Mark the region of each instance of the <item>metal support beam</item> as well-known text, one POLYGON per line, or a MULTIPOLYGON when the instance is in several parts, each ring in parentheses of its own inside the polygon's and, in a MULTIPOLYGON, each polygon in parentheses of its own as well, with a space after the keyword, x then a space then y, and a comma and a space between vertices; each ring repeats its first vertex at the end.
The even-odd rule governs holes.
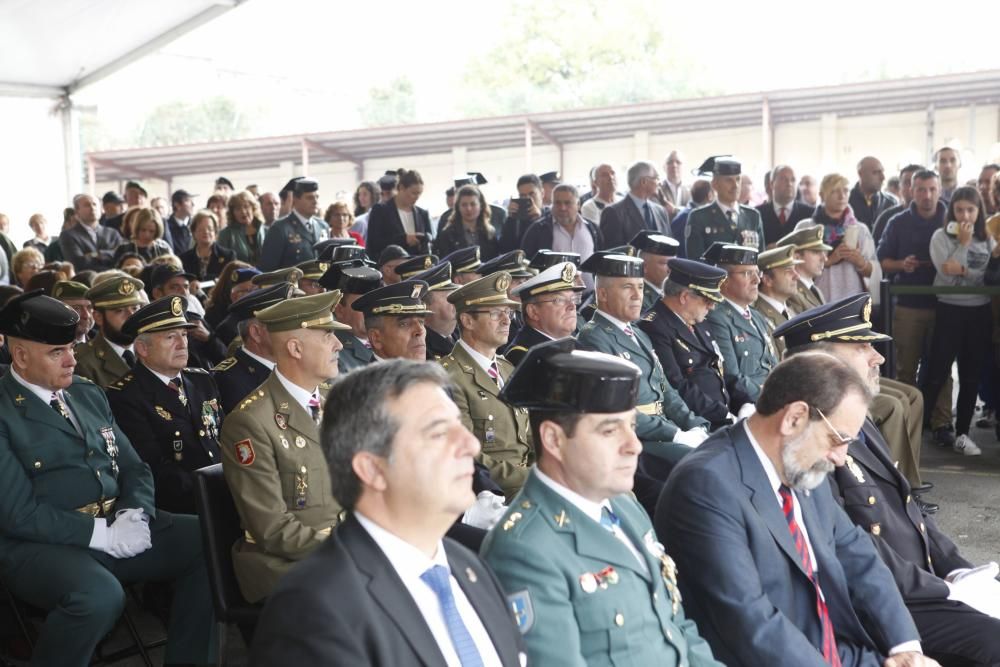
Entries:
POLYGON ((317 152, 334 158, 339 161, 349 162, 358 167, 362 165, 363 160, 354 156, 337 149, 329 147, 323 144, 307 138, 302 138, 303 145, 317 152))
POLYGON ((121 185, 125 177, 138 176, 149 179, 163 180, 166 181, 169 177, 161 174, 139 169, 104 158, 97 158, 89 155, 88 158, 94 165, 114 170, 118 172, 118 176, 119 185, 121 185))
POLYGON ((533 130, 531 122, 525 119, 524 128, 525 167, 525 173, 532 173, 532 148, 533 130))
POLYGON ((308 175, 309 173, 309 150, 310 146, 308 140, 303 139, 301 142, 301 161, 303 174, 308 175))
POLYGON ((60 117, 62 128, 64 155, 64 165, 66 196, 67 201, 81 191, 83 182, 82 167, 82 159, 79 135, 79 118, 71 96, 67 94, 60 99, 54 110, 60 117))
POLYGON ((926 164, 934 164, 933 156, 935 149, 934 145, 935 131, 935 108, 933 103, 927 106, 925 124, 925 146, 926 164))
POLYGON ((774 127, 772 120, 768 96, 763 96, 761 106, 761 114, 762 118, 761 125, 762 155, 763 163, 769 169, 774 168, 774 127))
POLYGON ((0 81, 0 96, 5 97, 27 97, 58 98, 65 94, 65 90, 58 86, 53 86, 37 84, 0 81))
POLYGON ((559 171, 560 177, 563 177, 564 155, 564 149, 563 144, 559 141, 550 133, 545 130, 534 121, 530 119, 525 120, 529 127, 540 135, 549 143, 557 147, 559 155, 559 171))
POLYGON ((89 156, 86 157, 87 169, 87 192, 96 198, 96 167, 93 159, 89 156))

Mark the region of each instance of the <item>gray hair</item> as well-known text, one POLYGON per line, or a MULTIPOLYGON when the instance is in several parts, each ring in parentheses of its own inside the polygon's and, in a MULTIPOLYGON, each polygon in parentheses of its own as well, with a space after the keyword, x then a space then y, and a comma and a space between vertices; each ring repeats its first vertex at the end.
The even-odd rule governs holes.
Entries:
POLYGON ((571 194, 575 200, 579 200, 579 193, 577 189, 574 185, 566 183, 562 183, 553 188, 553 197, 557 193, 567 192, 571 194))
POLYGON ((627 183, 630 190, 635 188, 641 179, 650 175, 655 172, 656 168, 650 161, 637 161, 628 168, 627 173, 627 183))
POLYGON ((663 296, 668 297, 678 297, 689 289, 683 285, 670 280, 665 280, 663 287, 663 296))
POLYGON ((352 510, 361 494, 362 488, 361 481, 354 472, 352 462, 355 455, 364 452, 386 458, 390 457, 393 441, 399 431, 400 425, 388 411, 387 403, 398 398, 414 384, 429 383, 449 390, 452 385, 446 372, 439 364, 398 359, 393 359, 374 363, 341 376, 334 381, 327 397, 323 420, 320 426, 320 442, 328 464, 333 495, 344 509, 352 510))
POLYGON ((239 337, 245 342, 248 337, 248 333, 251 322, 253 318, 247 318, 239 321, 236 326, 239 337))

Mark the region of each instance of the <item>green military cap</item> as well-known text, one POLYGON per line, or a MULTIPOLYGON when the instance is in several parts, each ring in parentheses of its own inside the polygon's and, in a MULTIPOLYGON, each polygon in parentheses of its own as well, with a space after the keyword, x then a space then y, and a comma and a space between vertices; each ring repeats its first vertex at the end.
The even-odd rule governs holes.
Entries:
POLYGON ((823 239, 824 231, 824 226, 817 224, 802 226, 779 239, 776 245, 781 246, 790 244, 794 245, 796 251, 809 250, 813 250, 832 251, 833 248, 825 243, 823 239))
POLYGON ((458 313, 496 306, 520 307, 519 303, 508 298, 507 292, 512 281, 511 274, 504 271, 501 271, 478 279, 466 284, 448 296, 448 301, 453 304, 458 313))
POLYGON ((301 269, 302 273, 300 279, 303 278, 313 280, 318 280, 326 272, 329 267, 329 263, 316 260, 311 260, 297 264, 295 268, 301 269))
POLYGON ((65 345, 73 342, 79 317, 77 312, 61 301, 45 295, 42 289, 38 289, 18 295, 9 300, 0 311, 0 334, 51 345, 65 345))
POLYGON ((140 294, 144 288, 143 282, 130 276, 123 275, 107 279, 88 289, 85 295, 92 303, 94 308, 111 309, 134 305, 141 305, 145 303, 140 294))
POLYGON ((284 282, 288 282, 297 287, 298 282, 303 276, 303 270, 296 266, 294 266, 266 273, 261 273, 252 277, 251 282, 259 287, 267 287, 284 282))
POLYGON ((188 321, 186 314, 186 299, 180 296, 166 296, 144 306, 130 316, 122 326, 122 333, 133 338, 141 334, 170 330, 180 328, 193 328, 197 325, 188 321))
POLYGON ((365 293, 353 302, 351 306, 355 311, 362 312, 367 316, 398 316, 403 317, 416 315, 423 316, 431 313, 422 300, 428 290, 428 284, 420 280, 409 279, 395 284, 387 285, 365 293))
POLYGON ((794 257, 795 249, 795 245, 789 244, 787 245, 781 245, 759 254, 757 261, 758 268, 762 271, 789 266, 793 266, 804 263, 803 261, 794 257))
POLYGON ((480 249, 478 245, 474 245, 456 250, 442 258, 441 262, 449 262, 452 267, 452 274, 469 273, 477 273, 482 263, 480 256, 480 249))
POLYGON ((687 288, 717 303, 722 302, 721 284, 728 278, 727 270, 701 262, 682 258, 672 258, 667 262, 670 270, 667 280, 687 288))
POLYGON ((335 320, 332 311, 343 295, 338 289, 313 295, 284 300, 276 304, 254 312, 254 316, 271 332, 279 332, 306 329, 339 330, 349 330, 350 327, 335 320))
POLYGON ((873 343, 893 340, 890 336, 872 330, 871 316, 872 304, 871 297, 866 291, 806 311, 779 325, 773 332, 773 338, 784 338, 786 345, 789 350, 811 343, 822 341, 848 343, 873 343))
POLYGON ((584 286, 575 284, 578 271, 575 265, 570 262, 565 262, 550 267, 511 290, 512 295, 522 297, 562 291, 584 291, 584 286))
POLYGON ((76 299, 86 298, 86 294, 89 289, 87 285, 78 282, 65 280, 56 282, 52 289, 51 296, 59 300, 76 299))
POLYGON ((422 281, 428 283, 428 292, 457 290, 460 286, 451 281, 452 270, 452 266, 450 262, 446 261, 442 261, 427 270, 417 274, 408 280, 422 281))
POLYGON ((438 261, 438 257, 434 255, 419 255, 410 258, 402 262, 396 266, 395 271, 400 278, 404 280, 411 278, 433 267, 438 261))
POLYGON ((518 249, 504 254, 482 263, 476 272, 483 276, 488 276, 502 271, 507 273, 514 278, 530 278, 537 274, 528 268, 523 250, 518 249))

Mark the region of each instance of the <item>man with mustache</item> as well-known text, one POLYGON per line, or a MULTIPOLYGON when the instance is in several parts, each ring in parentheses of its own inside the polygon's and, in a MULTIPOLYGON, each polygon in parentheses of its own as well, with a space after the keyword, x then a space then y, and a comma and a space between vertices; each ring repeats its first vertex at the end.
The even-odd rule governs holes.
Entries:
POLYGON ((920 637, 891 576, 869 538, 852 524, 824 482, 836 464, 845 461, 848 445, 862 428, 872 396, 867 382, 842 361, 822 352, 798 354, 775 367, 763 385, 753 416, 717 433, 681 461, 673 471, 655 510, 656 531, 677 564, 685 607, 719 660, 728 665, 815 666, 883 665, 889 667, 938 664, 922 655, 920 637))

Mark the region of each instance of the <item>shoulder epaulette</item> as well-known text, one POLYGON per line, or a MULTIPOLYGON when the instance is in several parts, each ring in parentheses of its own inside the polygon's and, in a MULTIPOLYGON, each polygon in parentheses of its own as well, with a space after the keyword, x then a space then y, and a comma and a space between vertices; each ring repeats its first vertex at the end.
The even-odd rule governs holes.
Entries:
POLYGON ((516 536, 530 520, 537 515, 537 504, 528 498, 522 497, 512 503, 508 511, 497 525, 497 530, 516 536))
POLYGON ((108 385, 107 389, 118 390, 122 389, 134 379, 134 374, 130 371, 116 381, 108 385))
POLYGON ((523 346, 517 345, 518 346, 513 346, 507 351, 513 351, 518 350, 522 351, 527 352, 528 348, 523 346))
POLYGON ((265 395, 264 390, 258 389, 249 395, 240 403, 239 408, 240 410, 244 410, 254 402, 265 395))
POLYGON ((234 357, 228 357, 212 368, 212 372, 222 372, 227 370, 231 368, 237 364, 238 360, 234 357))
POLYGON ((655 311, 652 310, 646 314, 642 319, 645 321, 650 322, 654 321, 656 315, 655 311))
POLYGON ((78 375, 74 375, 74 379, 86 384, 94 384, 94 382, 88 378, 84 376, 78 375))
POLYGON ((205 374, 209 374, 209 371, 199 367, 185 367, 183 370, 184 372, 193 373, 205 374))

